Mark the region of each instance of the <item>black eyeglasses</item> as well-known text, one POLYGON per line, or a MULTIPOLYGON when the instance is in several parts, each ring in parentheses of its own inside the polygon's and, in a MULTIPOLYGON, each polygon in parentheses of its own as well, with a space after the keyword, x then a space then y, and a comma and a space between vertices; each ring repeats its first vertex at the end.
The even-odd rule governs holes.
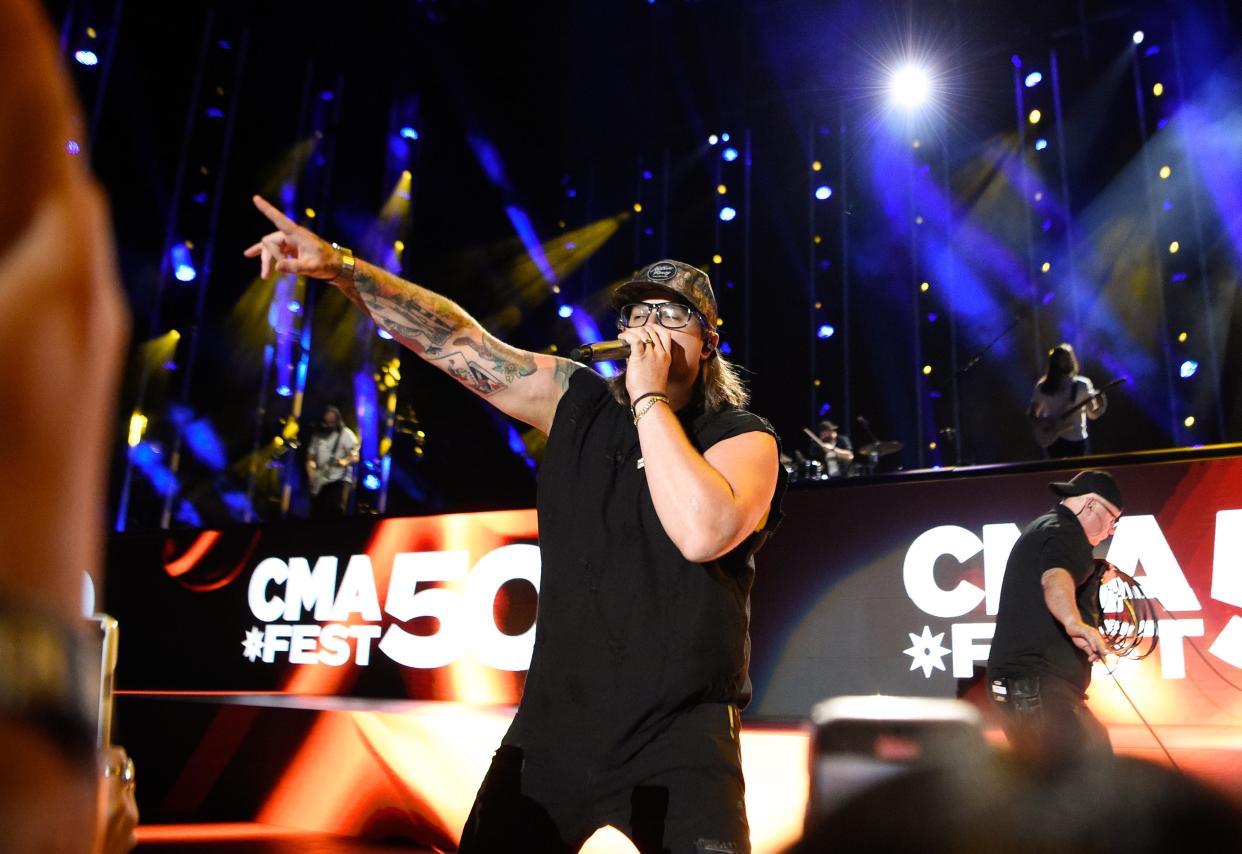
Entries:
POLYGON ((621 308, 618 323, 618 329, 644 326, 654 310, 658 324, 669 329, 683 329, 698 312, 690 307, 680 303, 670 302, 650 303, 627 304, 621 308))

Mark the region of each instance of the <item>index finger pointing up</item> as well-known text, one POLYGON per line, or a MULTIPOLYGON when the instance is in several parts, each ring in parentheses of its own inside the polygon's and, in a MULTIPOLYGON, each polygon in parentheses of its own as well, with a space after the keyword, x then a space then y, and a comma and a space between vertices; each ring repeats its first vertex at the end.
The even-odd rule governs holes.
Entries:
POLYGON ((272 205, 256 193, 252 198, 254 204, 282 233, 291 234, 297 229, 297 225, 278 209, 272 205))

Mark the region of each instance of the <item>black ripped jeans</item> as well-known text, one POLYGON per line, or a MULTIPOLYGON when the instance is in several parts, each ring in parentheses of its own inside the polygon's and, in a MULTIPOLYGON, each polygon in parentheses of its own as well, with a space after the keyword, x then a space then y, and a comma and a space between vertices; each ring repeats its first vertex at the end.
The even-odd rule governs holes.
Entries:
POLYGON ((1055 762, 1091 754, 1111 755, 1112 749, 1107 730, 1085 705, 1085 696, 1067 681, 1051 676, 1034 674, 1030 676, 989 678, 992 705, 1000 714, 1003 729, 1014 752, 1023 758, 1039 762, 1055 762))

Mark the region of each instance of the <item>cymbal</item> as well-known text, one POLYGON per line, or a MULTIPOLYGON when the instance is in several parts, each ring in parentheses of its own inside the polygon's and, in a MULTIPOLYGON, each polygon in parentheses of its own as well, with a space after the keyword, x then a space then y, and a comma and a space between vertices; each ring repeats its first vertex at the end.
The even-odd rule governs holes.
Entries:
POLYGON ((894 441, 881 441, 865 445, 859 448, 858 453, 867 456, 882 456, 898 452, 903 448, 902 442, 893 440, 894 441))

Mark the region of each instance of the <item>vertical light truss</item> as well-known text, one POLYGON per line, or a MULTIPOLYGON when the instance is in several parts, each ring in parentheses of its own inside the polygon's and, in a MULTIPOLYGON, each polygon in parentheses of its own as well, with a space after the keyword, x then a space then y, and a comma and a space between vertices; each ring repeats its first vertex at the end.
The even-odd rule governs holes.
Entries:
MULTIPOLYGON (((1207 251, 1203 222, 1202 184, 1195 170, 1195 158, 1186 155, 1194 141, 1186 136, 1182 127, 1175 124, 1172 129, 1173 143, 1183 154, 1184 167, 1177 176, 1170 176, 1182 199, 1182 230, 1186 227, 1185 212, 1189 210, 1191 218, 1188 233, 1192 235, 1193 247, 1181 247, 1184 269, 1195 286, 1178 289, 1197 299, 1197 305, 1183 305, 1185 325, 1197 330, 1192 341, 1189 329, 1171 330, 1179 378, 1192 365, 1201 365, 1185 380, 1194 386, 1184 393, 1192 412, 1211 413, 1212 420, 1184 438, 1187 444, 1224 440, 1226 435, 1221 379, 1222 367, 1218 342, 1217 302, 1213 297, 1208 270, 1207 251), (1188 333, 1183 341, 1182 332, 1188 333)), ((1172 86, 1164 85, 1158 127, 1187 102, 1187 91, 1183 71, 1180 40, 1177 25, 1173 22, 1169 36, 1173 59, 1172 86)), ((1155 83, 1148 90, 1154 99, 1155 83)))
POLYGON ((215 235, 222 203, 222 189, 233 133, 237 100, 244 71, 248 34, 242 26, 209 10, 205 17, 184 126, 173 191, 165 219, 165 238, 149 316, 148 341, 141 354, 133 420, 146 425, 143 435, 130 434, 115 528, 124 531, 132 514, 157 516, 161 527, 168 528, 174 520, 193 525, 200 523, 196 509, 183 498, 183 441, 187 428, 206 439, 191 446, 196 458, 195 475, 209 484, 222 473, 225 461, 217 454, 210 421, 196 417, 191 407, 192 371, 200 340, 200 325, 211 274, 215 235), (141 507, 131 506, 135 485, 135 465, 138 461, 155 491, 151 502, 140 501, 141 507))
MULTIPOLYGON (((357 512, 382 514, 386 512, 396 429, 402 347, 387 334, 382 334, 370 318, 360 317, 357 326, 357 349, 361 359, 355 382, 355 409, 362 448, 359 475, 355 482, 357 512)), ((360 246, 364 255, 397 276, 405 275, 411 217, 416 196, 416 172, 421 136, 419 132, 419 102, 416 97, 397 100, 390 108, 383 183, 387 198, 360 246)))
POLYGON ((77 153, 86 147, 87 141, 95 138, 104 105, 113 62, 120 44, 121 22, 124 9, 124 0, 69 0, 62 21, 60 39, 62 54, 73 78, 79 102, 90 121, 81 129, 85 138, 65 141, 71 153, 77 153), (71 143, 78 146, 75 151, 71 143))
MULTIPOLYGON (((1140 161, 1147 204, 1147 216, 1150 232, 1150 261, 1158 296, 1158 326, 1166 389, 1168 435, 1174 444, 1187 444, 1185 439, 1194 422, 1183 426, 1185 403, 1181 401, 1174 377, 1176 369, 1170 338, 1169 278, 1177 275, 1180 283, 1185 277, 1176 264, 1170 271, 1170 255, 1175 254, 1168 243, 1161 245, 1171 233, 1177 233, 1178 218, 1161 217, 1161 213, 1172 213, 1172 207, 1166 210, 1161 199, 1165 198, 1162 183, 1171 177, 1174 166, 1181 172, 1187 158, 1179 157, 1174 161, 1171 150, 1159 159, 1149 142, 1152 138, 1153 120, 1144 88, 1144 77, 1141 59, 1159 55, 1160 51, 1150 52, 1156 43, 1130 45, 1130 58, 1137 120, 1140 134, 1140 161)), ((1165 125, 1164 117, 1154 119, 1155 130, 1162 130, 1165 125)))
POLYGON ((805 169, 808 229, 806 239, 810 397, 809 426, 814 427, 820 419, 827 418, 839 423, 843 432, 847 432, 850 409, 848 343, 848 286, 848 218, 844 215, 846 178, 846 121, 844 104, 837 104, 835 109, 826 105, 815 111, 807 125, 805 169))
MULTIPOLYGON (((301 470, 297 463, 304 399, 309 376, 312 342, 312 317, 317 288, 315 281, 292 275, 276 275, 267 314, 268 334, 254 417, 254 432, 248 470, 246 521, 252 521, 256 513, 262 518, 285 517, 290 512, 295 487, 300 481, 301 470)), ((343 77, 318 73, 311 62, 304 71, 299 116, 291 156, 286 159, 277 183, 275 204, 291 219, 313 230, 324 231, 321 224, 330 220, 331 170, 344 91, 343 77)))
POLYGON ((710 193, 713 203, 706 207, 712 212, 712 252, 710 264, 702 265, 711 275, 719 309, 716 331, 721 334, 720 353, 739 363, 748 365, 751 355, 749 351, 747 277, 750 251, 748 225, 750 204, 748 179, 751 159, 750 134, 744 129, 729 129, 712 136, 718 141, 708 146, 707 153, 712 160, 709 176, 711 180, 710 193))

